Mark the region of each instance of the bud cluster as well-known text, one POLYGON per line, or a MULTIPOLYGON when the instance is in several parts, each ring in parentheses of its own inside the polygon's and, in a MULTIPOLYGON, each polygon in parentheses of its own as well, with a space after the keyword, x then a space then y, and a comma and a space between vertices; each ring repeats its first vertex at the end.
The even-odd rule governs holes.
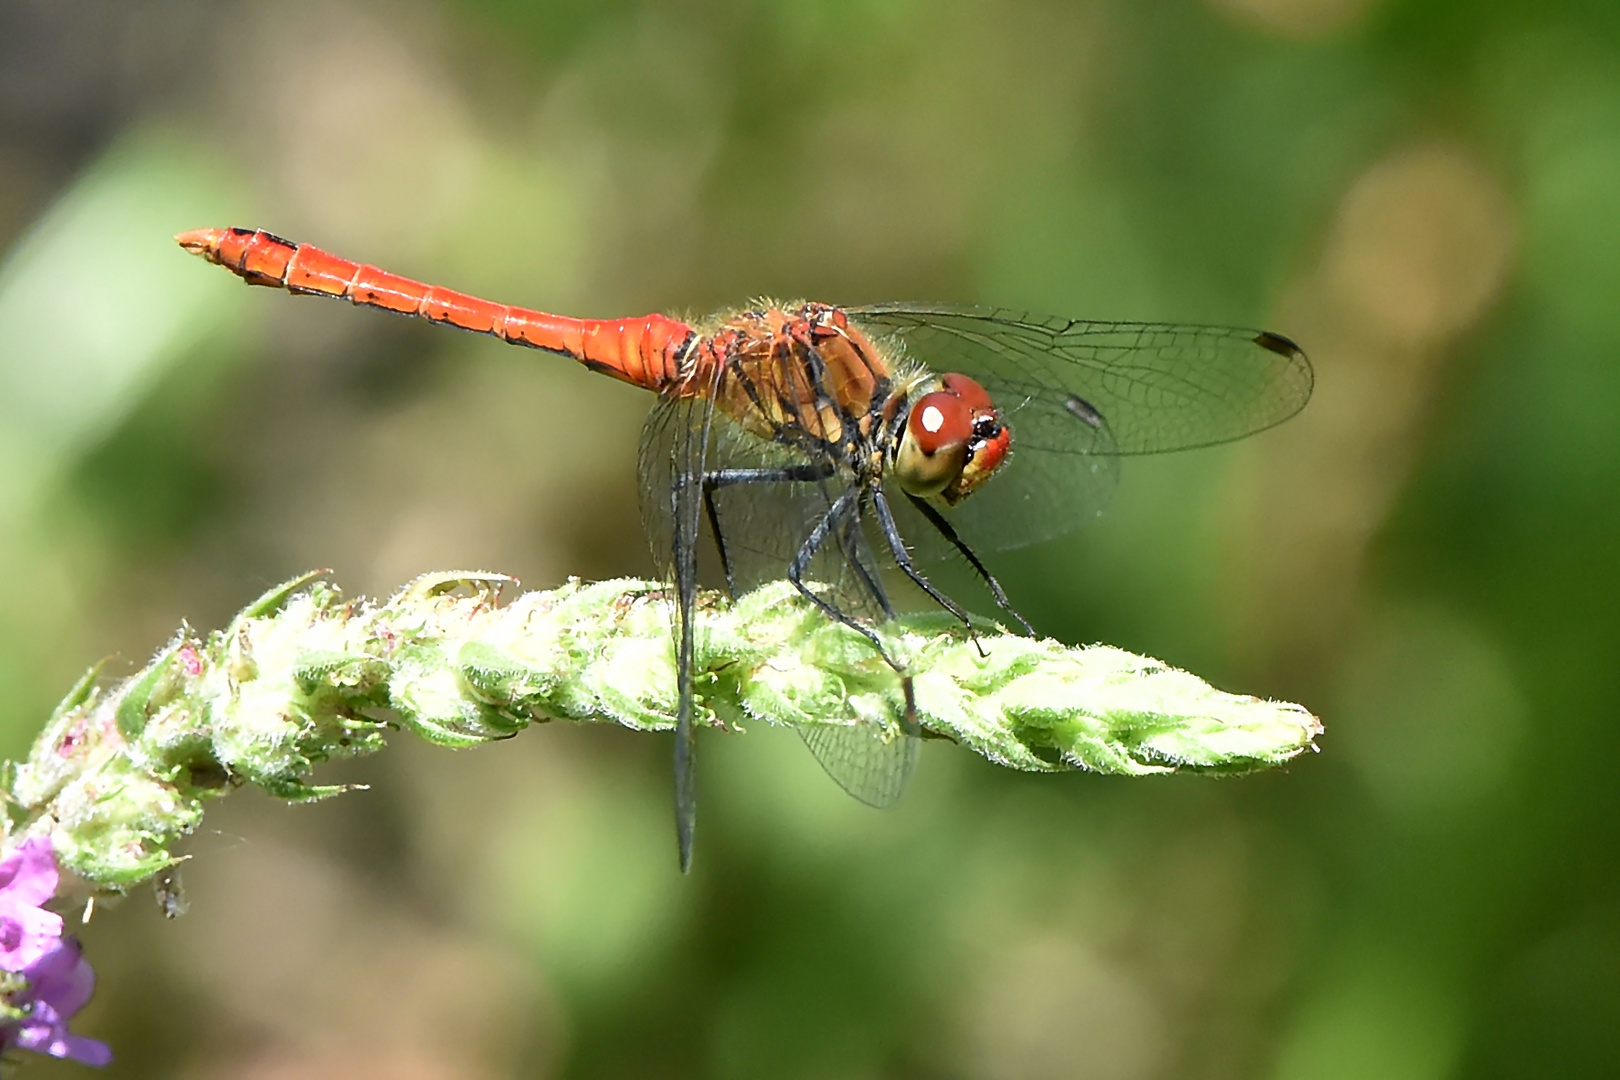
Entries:
MULTIPOLYGON (((464 747, 506 737, 542 721, 608 722, 647 732, 674 727, 676 696, 669 597, 662 585, 624 579, 525 593, 501 603, 502 575, 450 572, 420 578, 383 603, 347 599, 317 575, 306 575, 269 591, 222 630, 202 636, 185 627, 143 670, 107 689, 92 668, 57 709, 25 762, 8 767, 5 824, 8 849, 29 837, 48 837, 58 863, 93 891, 121 891, 176 864, 175 843, 198 826, 207 800, 245 783, 290 800, 319 799, 344 790, 312 780, 320 762, 379 750, 389 729, 408 730, 438 745, 464 747)), ((1186 672, 1107 646, 1079 648, 1017 636, 988 623, 969 631, 939 616, 917 616, 876 629, 890 654, 904 659, 914 680, 917 717, 925 735, 948 739, 1011 768, 1033 771, 1076 769, 1134 775, 1181 771, 1232 773, 1277 765, 1313 746, 1321 724, 1300 706, 1223 693, 1186 672)), ((704 594, 695 613, 697 722, 730 728, 754 721, 793 726, 867 725, 875 738, 897 738, 904 704, 900 678, 861 635, 827 619, 781 581, 731 602, 704 594)))

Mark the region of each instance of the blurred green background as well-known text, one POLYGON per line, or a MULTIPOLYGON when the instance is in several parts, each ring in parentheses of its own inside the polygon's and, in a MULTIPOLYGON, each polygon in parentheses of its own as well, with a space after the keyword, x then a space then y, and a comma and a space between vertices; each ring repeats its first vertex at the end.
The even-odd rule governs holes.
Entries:
POLYGON ((666 740, 555 725, 464 754, 406 744, 330 772, 373 788, 310 808, 241 793, 214 808, 184 870, 192 913, 168 923, 144 893, 99 914, 83 933, 103 983, 79 1027, 115 1045, 111 1076, 250 1077, 1381 1078, 1614 1076, 1620 1067, 1620 816, 1612 763, 1620 727, 1620 7, 1611 0, 686 0, 206 2, 202 0, 0 0, 0 753, 21 756, 55 700, 96 657, 126 673, 185 621, 214 628, 271 582, 323 565, 351 592, 384 592, 427 569, 507 570, 531 586, 649 570, 635 507, 634 450, 645 397, 560 360, 344 306, 247 288, 171 244, 183 227, 247 224, 495 298, 582 315, 706 312, 766 295, 1001 303, 1071 315, 1264 325, 1300 340, 1318 365, 1316 400, 1285 427, 1223 450, 1128 462, 1114 509, 1088 532, 995 562, 1014 600, 1048 634, 1146 651, 1236 690, 1303 701, 1327 722, 1321 754, 1255 778, 1130 780, 1013 775, 946 745, 929 745, 908 798, 883 814, 845 798, 788 731, 705 739, 696 871, 675 872, 666 740))

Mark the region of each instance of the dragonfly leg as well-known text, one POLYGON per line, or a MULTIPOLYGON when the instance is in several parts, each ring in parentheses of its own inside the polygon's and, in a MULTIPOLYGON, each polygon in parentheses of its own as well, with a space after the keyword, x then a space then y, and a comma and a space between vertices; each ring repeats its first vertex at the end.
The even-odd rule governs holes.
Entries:
POLYGON ((728 594, 735 600, 736 592, 733 573, 713 496, 715 491, 727 486, 751 483, 779 483, 820 481, 834 472, 832 464, 803 464, 779 469, 729 469, 705 473, 702 489, 704 507, 726 581, 728 594))
POLYGON ((705 486, 715 489, 741 483, 811 482, 831 477, 835 470, 831 463, 808 463, 781 468, 757 468, 716 470, 705 474, 705 486))
POLYGON ((858 506, 861 495, 859 488, 851 488, 839 497, 806 539, 788 569, 787 576, 796 589, 828 617, 858 632, 867 638, 884 661, 899 674, 904 700, 901 730, 907 737, 920 735, 920 725, 917 719, 913 678, 889 653, 874 631, 840 610, 804 584, 802 576, 811 559, 834 531, 852 566, 856 568, 864 586, 870 591, 890 619, 894 618, 894 612, 879 582, 871 578, 850 549, 853 545, 847 531, 859 524, 859 514, 850 514, 850 505, 858 506))
MULTIPOLYGON (((860 513, 850 514, 838 537, 847 561, 856 571, 868 593, 874 597, 889 620, 895 619, 895 612, 880 581, 873 577, 858 557, 857 531, 860 525, 860 513)), ((884 657, 900 676, 905 703, 901 726, 905 736, 916 736, 921 733, 916 715, 914 687, 911 675, 897 666, 885 653, 884 657)), ((876 495, 881 498, 883 494, 879 490, 876 495)))
POLYGON ((900 675, 904 700, 904 710, 901 727, 903 734, 909 737, 920 737, 921 731, 917 716, 915 694, 913 680, 910 674, 901 671, 900 675))
POLYGON ((994 602, 1020 624, 1028 636, 1037 637, 1033 627, 1011 604, 1000 584, 966 543, 958 535, 947 519, 925 500, 908 494, 908 498, 929 523, 965 558, 979 575, 991 592, 994 602))
POLYGON ((971 626, 968 613, 930 582, 915 565, 900 535, 884 492, 879 488, 872 493, 873 502, 880 526, 895 561, 906 575, 940 605, 966 625, 971 626))
MULTIPOLYGON (((895 612, 880 582, 859 557, 861 544, 858 538, 861 516, 859 512, 848 515, 837 535, 846 561, 854 570, 863 588, 876 603, 887 620, 895 619, 895 612)), ((864 497, 857 505, 865 505, 864 497)))
POLYGON ((731 599, 736 600, 736 591, 734 577, 723 534, 720 528, 713 497, 714 487, 706 477, 703 485, 702 496, 705 511, 726 582, 727 594, 731 599))
MULTIPOLYGON (((870 641, 884 661, 897 671, 901 671, 901 665, 892 657, 874 631, 818 595, 803 582, 803 574, 815 554, 833 534, 835 529, 842 529, 846 523, 843 519, 859 495, 859 489, 852 487, 837 498, 803 543, 787 571, 787 578, 793 586, 827 617, 860 633, 870 641)), ((878 595, 887 611, 889 602, 879 589, 878 595)))

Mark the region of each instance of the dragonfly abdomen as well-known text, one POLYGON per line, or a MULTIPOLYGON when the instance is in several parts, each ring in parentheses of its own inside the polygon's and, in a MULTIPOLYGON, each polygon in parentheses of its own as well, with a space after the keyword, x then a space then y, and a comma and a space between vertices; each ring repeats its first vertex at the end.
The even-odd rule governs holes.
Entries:
POLYGON ((578 319, 496 303, 453 290, 427 284, 334 255, 312 245, 294 243, 262 230, 230 228, 193 230, 175 237, 184 248, 232 271, 250 284, 283 288, 295 293, 326 296, 493 336, 504 341, 568 355, 594 370, 654 391, 661 391, 679 381, 681 359, 695 333, 687 324, 655 314, 637 318, 610 320, 578 319))

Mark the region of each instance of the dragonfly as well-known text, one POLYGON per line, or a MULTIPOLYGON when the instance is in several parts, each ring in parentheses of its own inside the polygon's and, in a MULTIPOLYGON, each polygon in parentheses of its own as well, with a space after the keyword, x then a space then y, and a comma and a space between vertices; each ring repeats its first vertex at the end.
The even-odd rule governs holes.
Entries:
POLYGON ((956 559, 968 566, 1001 611, 1034 637, 981 556, 1065 535, 1097 515, 1117 482, 1121 457, 1206 447, 1245 437, 1295 416, 1311 397, 1314 371, 1301 347, 1278 333, 1229 327, 1075 320, 1001 309, 925 303, 883 303, 859 306, 761 302, 697 326, 659 314, 619 319, 579 319, 501 304, 401 276, 260 230, 233 227, 191 230, 175 237, 183 248, 255 284, 420 318, 563 356, 658 395, 642 429, 638 461, 643 524, 659 571, 673 584, 677 700, 674 763, 678 854, 683 872, 691 866, 696 811, 694 625, 698 596, 698 554, 705 525, 731 596, 784 576, 823 616, 854 631, 898 674, 903 700, 897 722, 817 725, 800 733, 829 775, 854 797, 881 808, 897 801, 915 766, 920 729, 908 666, 878 631, 897 614, 891 585, 906 582, 973 631, 969 612, 929 577, 938 561, 956 559))

